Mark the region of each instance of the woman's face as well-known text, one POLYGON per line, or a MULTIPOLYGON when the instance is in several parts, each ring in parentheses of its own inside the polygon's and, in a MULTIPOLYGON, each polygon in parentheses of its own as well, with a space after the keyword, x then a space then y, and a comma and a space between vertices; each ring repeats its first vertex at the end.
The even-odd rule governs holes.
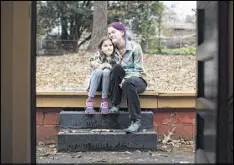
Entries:
POLYGON ((106 40, 102 43, 102 44, 101 48, 102 52, 108 56, 112 55, 113 51, 114 51, 114 47, 113 44, 110 39, 106 40))
POLYGON ((108 35, 110 39, 111 39, 114 44, 118 44, 120 42, 124 35, 124 32, 122 31, 120 31, 112 27, 108 27, 108 35))

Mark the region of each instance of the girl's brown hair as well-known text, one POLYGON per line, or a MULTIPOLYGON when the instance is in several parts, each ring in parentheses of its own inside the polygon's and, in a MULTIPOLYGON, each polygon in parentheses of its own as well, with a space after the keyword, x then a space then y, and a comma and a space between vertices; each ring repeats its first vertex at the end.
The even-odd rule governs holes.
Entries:
POLYGON ((104 41, 109 40, 110 40, 114 48, 114 45, 109 37, 105 36, 104 37, 103 36, 97 46, 98 50, 101 51, 101 48, 104 41))
POLYGON ((104 41, 109 40, 110 40, 113 46, 113 51, 111 56, 113 56, 115 51, 115 47, 112 41, 109 37, 105 36, 104 37, 103 36, 97 46, 98 50, 102 56, 104 56, 103 60, 106 60, 107 57, 106 56, 102 51, 101 49, 104 41))

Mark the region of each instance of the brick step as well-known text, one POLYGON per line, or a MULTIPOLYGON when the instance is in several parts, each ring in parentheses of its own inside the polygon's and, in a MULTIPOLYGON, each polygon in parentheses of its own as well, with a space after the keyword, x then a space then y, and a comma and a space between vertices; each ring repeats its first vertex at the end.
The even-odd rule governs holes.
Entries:
MULTIPOLYGON (((61 111, 60 114, 60 129, 98 129, 123 129, 129 126, 130 124, 129 113, 127 112, 121 112, 118 114, 110 114, 104 115, 99 112, 98 112, 93 115, 87 115, 83 110, 82 112, 78 111, 61 111)), ((142 129, 153 129, 153 112, 149 111, 142 111, 142 115, 141 126, 142 129)))
POLYGON ((134 134, 128 134, 122 130, 118 129, 114 129, 108 130, 112 132, 102 131, 100 133, 100 129, 90 130, 92 129, 84 129, 80 130, 61 130, 58 134, 58 151, 61 152, 68 152, 91 151, 115 151, 138 150, 156 150, 157 148, 157 136, 156 132, 152 129, 146 130, 144 129, 134 134))

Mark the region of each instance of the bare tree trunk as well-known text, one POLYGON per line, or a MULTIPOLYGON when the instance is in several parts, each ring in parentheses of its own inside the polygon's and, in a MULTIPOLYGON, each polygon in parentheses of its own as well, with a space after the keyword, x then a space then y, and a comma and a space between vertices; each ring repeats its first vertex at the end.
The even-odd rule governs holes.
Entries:
POLYGON ((94 8, 93 19, 93 23, 92 34, 90 43, 88 47, 88 51, 92 51, 91 52, 95 51, 97 47, 97 43, 99 43, 99 42, 102 37, 107 35, 107 1, 94 1, 94 8))

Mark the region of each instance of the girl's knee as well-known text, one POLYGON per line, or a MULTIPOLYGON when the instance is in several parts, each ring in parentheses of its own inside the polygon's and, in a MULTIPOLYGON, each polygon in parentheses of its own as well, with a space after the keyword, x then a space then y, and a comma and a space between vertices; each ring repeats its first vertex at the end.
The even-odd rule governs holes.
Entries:
POLYGON ((93 71, 92 77, 93 76, 102 76, 102 69, 98 69, 100 68, 96 69, 93 71))
POLYGON ((102 73, 102 69, 98 68, 93 71, 96 73, 102 73))
POLYGON ((106 69, 102 70, 103 77, 104 76, 109 76, 110 74, 110 69, 106 69))

